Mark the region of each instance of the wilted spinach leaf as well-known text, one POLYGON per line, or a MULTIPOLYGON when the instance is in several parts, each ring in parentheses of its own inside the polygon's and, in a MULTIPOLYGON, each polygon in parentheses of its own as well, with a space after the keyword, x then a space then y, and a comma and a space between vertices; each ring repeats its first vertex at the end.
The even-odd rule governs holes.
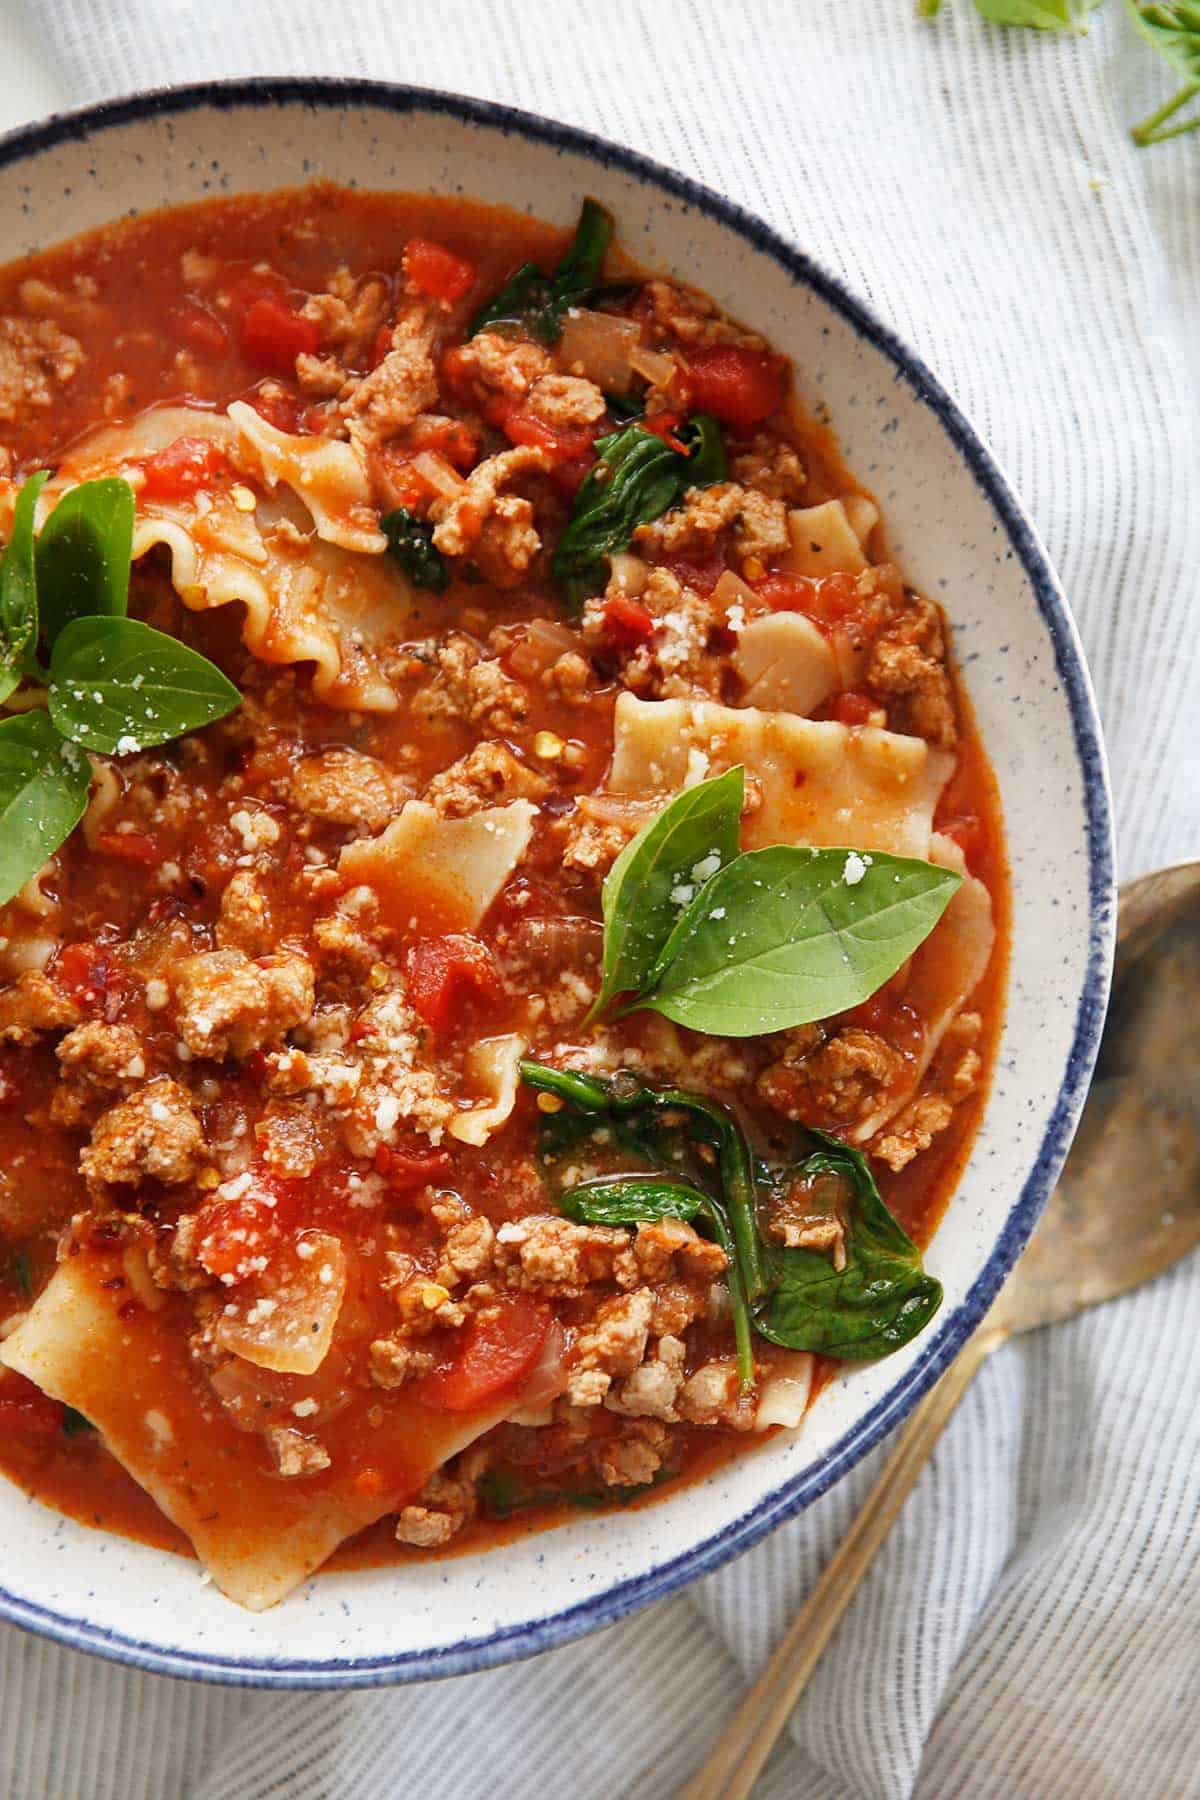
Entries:
POLYGON ((683 452, 635 422, 595 442, 598 460, 577 490, 570 518, 550 562, 552 576, 563 593, 569 616, 579 616, 584 600, 605 586, 611 554, 627 549, 637 526, 653 522, 674 505, 689 488, 707 486, 726 479, 727 469, 723 440, 716 420, 698 413, 681 425, 675 435, 683 452))
POLYGON ((380 525, 388 541, 388 549, 416 586, 437 593, 443 592, 450 583, 448 563, 432 543, 433 526, 418 518, 408 508, 397 508, 381 517, 380 525))
POLYGON ((806 1182, 836 1176, 846 1197, 843 1216, 845 1267, 838 1269, 832 1254, 796 1248, 771 1249, 775 1283, 754 1314, 756 1329, 770 1340, 785 1347, 856 1360, 874 1359, 899 1349, 925 1328, 941 1305, 942 1285, 923 1270, 920 1252, 883 1202, 863 1152, 823 1133, 811 1131, 821 1147, 789 1173, 792 1181, 806 1182))
POLYGON ((552 275, 544 275, 532 261, 521 265, 471 322, 468 337, 485 330, 508 327, 522 330, 546 344, 555 343, 561 334, 564 316, 571 307, 583 305, 594 295, 615 224, 611 215, 596 200, 585 199, 570 248, 552 275))

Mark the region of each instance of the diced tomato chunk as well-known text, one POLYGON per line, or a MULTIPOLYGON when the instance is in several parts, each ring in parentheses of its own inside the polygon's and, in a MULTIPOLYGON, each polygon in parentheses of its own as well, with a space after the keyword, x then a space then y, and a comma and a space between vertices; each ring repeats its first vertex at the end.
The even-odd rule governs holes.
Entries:
POLYGON ((772 572, 758 578, 754 583, 755 590, 774 611, 798 611, 811 614, 816 599, 817 584, 812 578, 782 573, 772 572))
POLYGON ((231 1286, 260 1272, 262 1256, 270 1256, 287 1230, 294 1224, 296 1205, 291 1185, 260 1171, 253 1178, 251 1187, 233 1199, 210 1199, 199 1208, 193 1245, 194 1257, 211 1275, 231 1286))
POLYGON ((235 312, 242 314, 258 301, 265 298, 286 305, 287 284, 282 276, 270 270, 253 269, 239 275, 228 285, 228 297, 235 312))
POLYGON ((241 319, 241 345, 244 355, 255 365, 280 375, 292 375, 297 355, 316 353, 320 341, 318 328, 312 321, 304 318, 278 298, 264 296, 250 305, 241 319))
POLYGON ((109 994, 123 985, 123 972, 106 947, 91 940, 80 940, 63 947, 51 965, 49 971, 50 977, 64 994, 82 1008, 91 1009, 102 1005, 109 994))
POLYGON ((61 1403, 54 1400, 21 1375, 8 1370, 0 1380, 0 1438, 33 1446, 45 1445, 55 1441, 62 1429, 65 1411, 61 1403))
POLYGON ((211 485, 228 467, 224 450, 220 445, 204 438, 183 436, 146 459, 143 465, 145 480, 140 492, 143 499, 171 501, 187 497, 200 488, 211 485))
POLYGON ((617 596, 605 603, 603 611, 604 632, 609 641, 620 648, 634 648, 651 636, 655 628, 655 619, 646 607, 636 600, 621 596, 617 596))
POLYGON ((450 346, 441 356, 439 368, 440 386, 455 400, 464 406, 474 406, 478 399, 470 352, 465 344, 450 346))
POLYGON ((450 1172, 451 1160, 446 1151, 418 1152, 380 1144, 375 1155, 375 1169, 397 1193, 411 1192, 443 1178, 450 1172))
POLYGON ((501 986, 499 973, 489 950, 478 938, 468 933, 455 933, 420 941, 409 953, 406 969, 409 1001, 422 1019, 436 1031, 442 1031, 461 1021, 464 1004, 473 999, 487 1003, 499 997, 501 986))
POLYGON ((148 834, 140 832, 113 832, 100 833, 97 842, 101 851, 118 859, 142 867, 156 867, 163 855, 156 840, 148 834))
POLYGON ((868 723, 873 712, 877 710, 877 703, 864 693, 853 691, 841 693, 836 699, 832 709, 834 718, 840 723, 853 727, 859 727, 868 723))
POLYGON ((783 366, 778 358, 766 352, 739 346, 718 344, 701 348, 688 354, 688 381, 693 409, 711 414, 743 435, 749 433, 781 406, 783 391, 783 366))
POLYGON ((483 409, 486 420, 502 431, 512 444, 532 446, 543 450, 551 460, 551 480, 569 495, 573 494, 595 460, 594 444, 597 437, 605 435, 612 427, 606 415, 595 421, 571 425, 552 426, 527 407, 524 402, 505 395, 495 395, 486 400, 483 409))
POLYGON ((476 271, 472 264, 440 244, 420 237, 409 239, 404 253, 403 264, 406 276, 421 291, 432 297, 450 302, 458 301, 470 291, 476 280, 476 271))
POLYGON ((870 601, 860 588, 857 576, 844 572, 816 578, 785 572, 770 572, 756 579, 752 585, 773 610, 802 612, 820 626, 841 625, 855 615, 861 615, 870 601))
POLYGON ((264 419, 280 431, 295 432, 301 427, 307 410, 304 401, 296 394, 284 392, 263 392, 261 387, 247 396, 250 405, 264 419))
POLYGON ((452 1412, 469 1411, 516 1387, 531 1373, 543 1350, 552 1320, 548 1305, 527 1295, 504 1296, 497 1305, 476 1314, 463 1329, 453 1361, 414 1382, 410 1391, 422 1404, 452 1412))
POLYGON ((480 435, 477 429, 466 421, 450 418, 415 419, 405 439, 405 454, 428 450, 441 454, 455 468, 463 473, 469 472, 479 459, 481 448, 480 435))
POLYGON ((215 360, 228 354, 230 347, 229 333, 224 323, 199 301, 185 300, 174 310, 173 318, 180 334, 193 350, 215 360))

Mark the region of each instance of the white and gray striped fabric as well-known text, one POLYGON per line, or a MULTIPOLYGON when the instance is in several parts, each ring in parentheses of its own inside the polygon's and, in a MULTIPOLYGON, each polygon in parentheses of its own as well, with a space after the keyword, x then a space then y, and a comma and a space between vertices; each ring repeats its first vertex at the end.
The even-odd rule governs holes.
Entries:
MULTIPOLYGON (((1124 127, 1168 94, 1170 81, 1110 0, 1083 38, 997 31, 956 0, 930 25, 905 0, 557 0, 360 0, 350 9, 299 0, 26 0, 28 39, 55 60, 47 78, 69 104, 171 80, 249 73, 359 74, 456 89, 542 111, 630 143, 744 202, 843 275, 935 368, 995 446, 1037 518, 1079 617, 1108 728, 1125 875, 1200 850, 1197 431, 1200 318, 1200 137, 1136 153, 1124 127)), ((763 1780, 762 1800, 1097 1800, 1200 1795, 1200 1332, 1200 1267, 1194 1263, 1135 1297, 1000 1354, 976 1383, 854 1604, 763 1780)), ((280 1697, 205 1689, 113 1669, 0 1628, 0 1793, 16 1800, 267 1800, 383 1800, 390 1796, 663 1800, 690 1771, 843 1533, 879 1464, 874 1458, 805 1515, 704 1584, 595 1639, 516 1667, 388 1694, 280 1697)))

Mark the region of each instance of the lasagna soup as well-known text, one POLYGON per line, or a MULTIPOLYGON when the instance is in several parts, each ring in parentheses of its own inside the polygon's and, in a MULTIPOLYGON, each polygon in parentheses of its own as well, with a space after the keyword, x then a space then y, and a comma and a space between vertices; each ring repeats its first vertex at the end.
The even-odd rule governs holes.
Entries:
POLYGON ((794 398, 787 360, 672 274, 647 274, 621 253, 609 212, 587 199, 572 230, 460 201, 316 188, 130 219, 0 273, 0 1467, 25 1489, 81 1520, 195 1553, 226 1596, 253 1609, 274 1603, 332 1556, 426 1556, 667 1490, 791 1427, 839 1367, 896 1351, 929 1325, 942 1296, 922 1254, 960 1171, 981 1103, 1001 1008, 1005 874, 998 805, 938 610, 889 559, 878 509, 794 398))

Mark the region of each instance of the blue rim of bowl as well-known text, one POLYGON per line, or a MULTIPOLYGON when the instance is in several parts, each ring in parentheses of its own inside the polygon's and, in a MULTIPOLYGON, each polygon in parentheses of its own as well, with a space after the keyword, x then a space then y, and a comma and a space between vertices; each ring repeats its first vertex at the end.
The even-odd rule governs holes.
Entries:
POLYGON ((960 409, 925 364, 832 275, 745 209, 672 169, 591 133, 504 105, 442 91, 357 79, 264 77, 167 87, 57 115, 0 137, 0 169, 122 125, 201 109, 232 110, 248 106, 364 107, 404 114, 427 112, 518 136, 616 168, 711 217, 780 264, 793 279, 811 289, 889 361, 917 398, 931 410, 998 516, 1034 592, 1069 706, 1085 802, 1090 912, 1088 963, 1064 1077, 1036 1159, 988 1261, 958 1308, 946 1319, 925 1356, 846 1434, 816 1468, 784 1482, 726 1528, 665 1563, 556 1612, 446 1647, 382 1657, 325 1659, 230 1658, 162 1647, 38 1605, 0 1588, 0 1617, 24 1629, 128 1665, 171 1676, 277 1689, 327 1689, 385 1686, 474 1672, 553 1649, 608 1625, 713 1571, 822 1495, 906 1416, 962 1347, 1023 1248, 1048 1198, 1072 1138, 1098 1050, 1108 995, 1115 913, 1112 817, 1106 764, 1092 687, 1073 620, 1050 561, 1001 468, 960 409))

